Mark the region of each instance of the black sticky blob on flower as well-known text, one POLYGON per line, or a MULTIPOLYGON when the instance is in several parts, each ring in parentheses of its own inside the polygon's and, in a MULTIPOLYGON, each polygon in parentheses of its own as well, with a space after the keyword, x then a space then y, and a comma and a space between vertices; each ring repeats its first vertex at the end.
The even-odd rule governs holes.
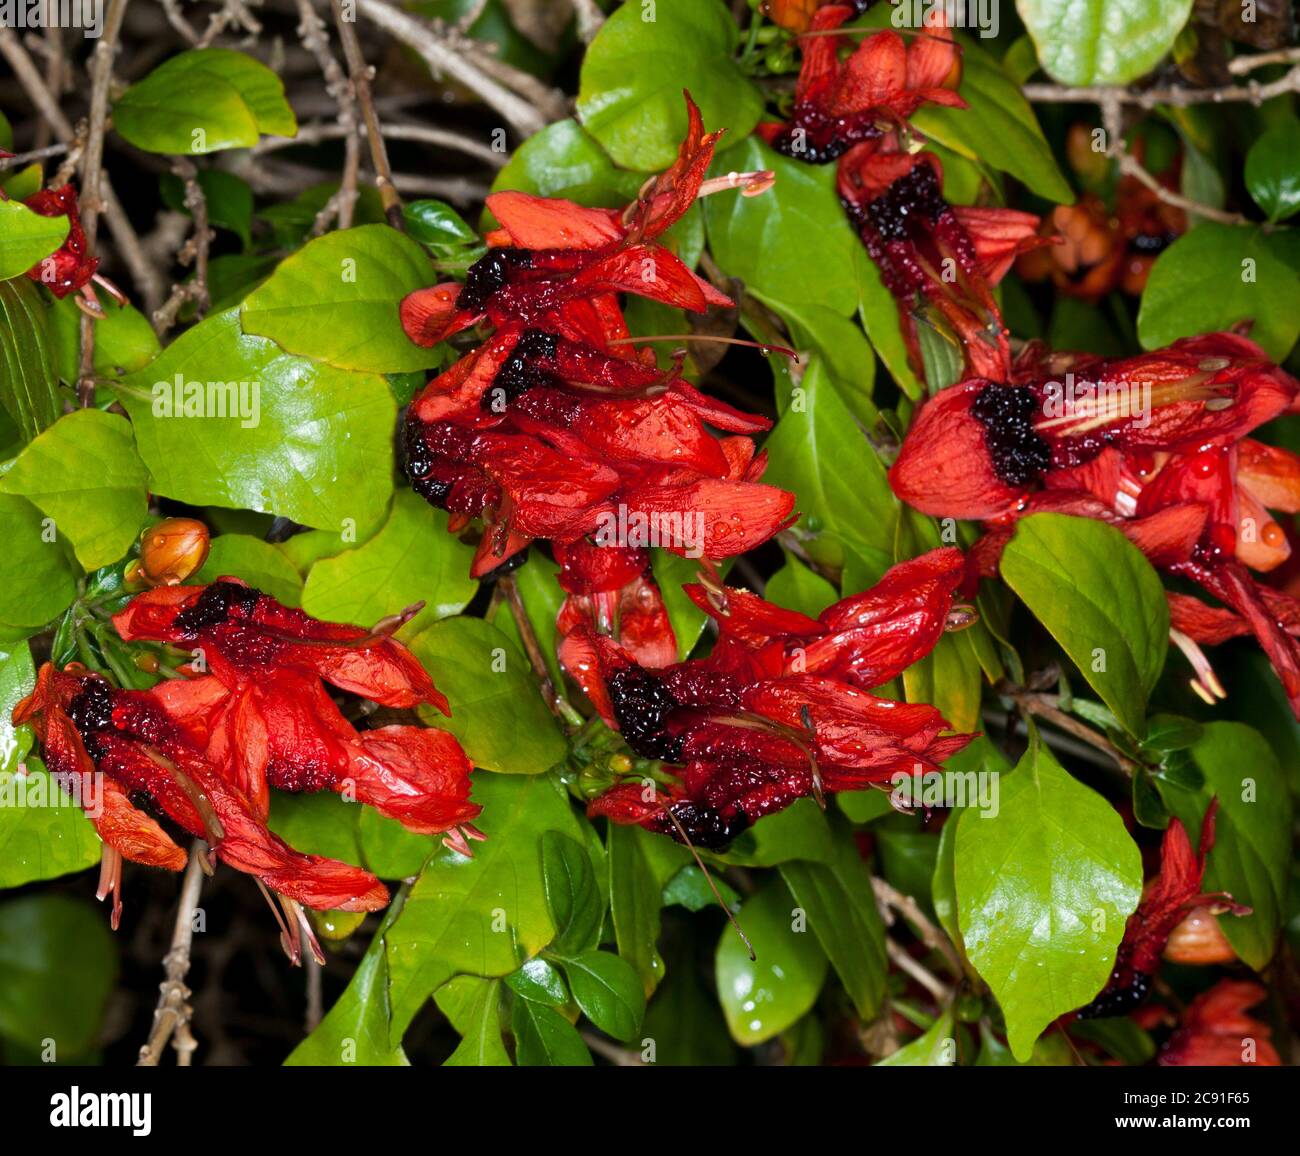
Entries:
POLYGON ((1079 1019, 1106 1018, 1128 1014, 1144 1004, 1151 990, 1152 976, 1136 971, 1128 982, 1117 986, 1108 985, 1093 1001, 1077 1013, 1079 1019))
POLYGON ((743 812, 738 810, 728 817, 710 806, 689 802, 678 802, 669 809, 676 823, 670 819, 664 820, 663 830, 681 843, 683 832, 693 846, 715 851, 722 851, 749 826, 748 818, 743 812))
POLYGON ((532 263, 531 253, 525 249, 504 247, 493 250, 468 268, 465 283, 456 300, 456 309, 477 313, 482 311, 491 297, 507 283, 511 271, 518 268, 528 268, 532 263))
POLYGON ((196 637, 202 630, 218 626, 227 621, 232 611, 237 610, 244 615, 248 614, 262 595, 258 589, 231 582, 216 582, 207 586, 194 604, 179 612, 175 619, 175 628, 185 636, 196 637))
POLYGON ((614 714, 625 740, 633 751, 642 757, 676 763, 682 760, 682 737, 671 734, 667 728, 667 717, 680 705, 659 677, 639 667, 629 666, 614 673, 608 680, 608 689, 614 714))
POLYGON ((1052 454, 1047 442, 1034 428, 1033 420, 1038 408, 1037 399, 1029 389, 990 383, 975 399, 971 412, 985 427, 985 440, 995 472, 1002 481, 1012 486, 1022 486, 1040 478, 1052 464, 1052 454))

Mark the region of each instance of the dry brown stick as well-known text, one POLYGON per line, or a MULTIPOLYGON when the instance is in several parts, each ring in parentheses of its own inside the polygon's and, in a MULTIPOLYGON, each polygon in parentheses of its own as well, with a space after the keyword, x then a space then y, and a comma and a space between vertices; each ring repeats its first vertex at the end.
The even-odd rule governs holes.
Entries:
POLYGON ((182 180, 184 185, 184 204, 190 211, 194 224, 192 234, 178 253, 177 259, 183 266, 194 265, 195 273, 191 280, 176 283, 166 303, 155 312, 152 319, 158 332, 162 333, 174 324, 180 309, 186 301, 195 301, 197 319, 201 319, 210 305, 208 278, 209 247, 214 235, 210 227, 206 199, 198 179, 198 169, 188 158, 178 157, 173 160, 172 172, 182 180))
POLYGON ((1164 202, 1182 210, 1219 223, 1235 225, 1251 223, 1244 215, 1203 204, 1167 188, 1157 180, 1127 148, 1123 133, 1123 104, 1111 95, 1099 104, 1106 138, 1107 154, 1117 161, 1121 172, 1136 179, 1164 202))
POLYGON ((1011 698, 1024 713, 1042 718, 1069 734, 1108 755, 1127 776, 1132 777, 1137 769, 1137 764, 1122 753, 1102 734, 1060 709, 1057 696, 1012 686, 1004 680, 995 688, 998 694, 1011 698))
POLYGON ((372 69, 366 63, 353 20, 348 19, 341 0, 332 0, 336 26, 338 30, 354 92, 362 111, 377 186, 388 223, 397 230, 405 231, 401 199, 394 182, 380 125, 371 90, 372 69))
MULTIPOLYGON (((107 176, 100 174, 100 198, 104 207, 104 214, 120 254, 140 292, 148 312, 156 308, 164 296, 163 280, 145 255, 139 239, 107 176)), ((0 26, 0 53, 12 68, 20 84, 40 115, 52 125, 55 132, 73 147, 78 135, 49 90, 27 51, 11 28, 0 26)))
POLYGON ((478 62, 449 44, 445 34, 383 0, 356 0, 358 11, 374 24, 413 49, 421 56, 435 77, 445 77, 471 90, 497 111, 523 136, 529 136, 545 127, 547 120, 532 103, 522 98, 499 80, 486 74, 478 62))
MULTIPOLYGON (((509 606, 526 653, 540 686, 541 694, 548 707, 566 725, 570 720, 560 705, 563 701, 552 681, 547 663, 514 578, 510 576, 499 578, 497 584, 509 606)), ((572 708, 567 709, 572 715, 572 708)))
POLYGON ((577 32, 580 40, 585 44, 589 44, 604 24, 606 17, 595 0, 572 0, 576 21, 577 32))
MULTIPOLYGON (((495 168, 503 167, 509 159, 505 154, 494 151, 488 146, 451 130, 420 124, 386 121, 383 126, 384 137, 389 140, 406 140, 424 143, 464 153, 481 160, 495 168)), ((254 156, 263 155, 298 146, 318 143, 325 140, 344 138, 349 134, 341 122, 301 125, 295 138, 265 137, 251 151, 254 156)), ((365 134, 364 124, 356 126, 354 135, 365 134)))
POLYGON ((1292 64, 1300 62, 1300 46, 1235 57, 1227 63, 1228 71, 1235 75, 1243 75, 1260 68, 1277 64, 1292 64))
MULTIPOLYGON (((60 142, 33 149, 27 152, 13 155, 8 157, 0 157, 0 171, 21 167, 33 162, 64 155, 70 151, 67 143, 60 142)), ((42 121, 42 126, 48 122, 42 121)))
POLYGON ((942 1006, 952 1000, 953 989, 941 981, 915 959, 903 948, 891 939, 886 938, 885 942, 887 954, 891 961, 929 991, 942 1006))
POLYGON ((954 974, 961 977, 964 973, 961 960, 946 934, 927 917, 914 898, 899 891, 885 880, 877 876, 872 876, 872 884, 878 905, 896 911, 910 924, 918 936, 927 947, 940 953, 954 974))
POLYGON ((149 1039, 140 1049, 137 1066, 157 1066, 169 1040, 173 1040, 180 1066, 190 1066, 193 1052, 197 1046, 189 1026, 192 1013, 188 1000, 191 993, 184 981, 190 966, 195 914, 202 885, 205 845, 197 839, 191 848, 189 862, 183 879, 179 908, 168 953, 164 958, 165 979, 160 985, 160 998, 156 1008, 149 1039))
MULTIPOLYGON (((313 236, 319 236, 328 228, 331 220, 336 217, 340 229, 351 227, 357 195, 360 152, 355 90, 331 51, 324 21, 316 13, 310 0, 297 0, 299 18, 298 33, 304 45, 316 59, 326 82, 326 88, 338 105, 338 122, 335 126, 344 140, 345 153, 343 172, 339 188, 317 214, 311 230, 313 236)), ((301 131, 293 143, 303 143, 301 131)))
MULTIPOLYGON (((57 97, 62 94, 64 83, 64 67, 66 62, 62 42, 62 32, 57 19, 47 19, 45 31, 46 61, 45 82, 51 93, 57 97)), ((34 143, 38 151, 50 143, 53 127, 47 120, 40 120, 36 127, 34 143)), ((46 0, 47 17, 57 13, 58 0, 46 0)))
MULTIPOLYGON (((108 99, 115 52, 128 0, 111 0, 102 35, 92 57, 92 86, 86 143, 82 158, 82 177, 79 204, 86 257, 93 257, 96 250, 98 224, 101 211, 100 186, 104 138, 108 113, 108 99)), ((84 310, 80 316, 80 350, 77 392, 80 405, 86 409, 94 403, 93 367, 95 334, 94 319, 84 310)))
POLYGON ((1245 84, 1206 88, 1175 86, 1140 89, 1104 85, 1071 87, 1063 85, 1036 83, 1022 86, 1021 93, 1032 103, 1090 103, 1101 105, 1106 102, 1116 102, 1149 110, 1162 105, 1181 108, 1195 105, 1245 102, 1257 106, 1277 96, 1300 91, 1300 65, 1279 78, 1264 84, 1252 81, 1245 84))

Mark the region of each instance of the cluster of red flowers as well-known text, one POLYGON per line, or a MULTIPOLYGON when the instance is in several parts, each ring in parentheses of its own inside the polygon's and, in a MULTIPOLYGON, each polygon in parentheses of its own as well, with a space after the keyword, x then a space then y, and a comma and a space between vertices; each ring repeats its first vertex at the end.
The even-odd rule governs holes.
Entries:
MULTIPOLYGON (((466 281, 433 286, 406 297, 400 313, 407 332, 418 344, 432 345, 482 321, 492 325, 493 334, 429 384, 409 409, 406 428, 407 470, 416 491, 451 513, 454 532, 476 517, 486 524, 472 573, 479 577, 517 559, 533 538, 552 542, 571 598, 564 621, 591 620, 619 636, 643 661, 660 664, 675 655, 672 633, 658 590, 648 577, 647 542, 620 540, 619 522, 656 532, 655 545, 713 560, 745 552, 777 533, 790 519, 794 496, 758 482, 766 463, 750 438, 771 424, 702 394, 680 377, 680 364, 661 372, 650 349, 635 350, 616 296, 624 292, 695 312, 732 303, 658 241, 701 193, 719 133, 705 134, 698 110, 688 95, 689 129, 674 165, 649 183, 624 211, 585 208, 568 201, 503 191, 487 199, 500 227, 487 236, 491 251, 470 268, 466 281), (595 550, 588 540, 604 527, 611 531, 595 550), (679 532, 684 518, 699 531, 679 532)), ((717 183, 753 193, 766 188, 768 174, 743 174, 717 183)))
POLYGON ((1005 381, 1011 366, 1006 332, 992 290, 1018 255, 1046 241, 1037 236, 1038 217, 1014 210, 950 206, 942 196, 942 165, 933 153, 915 151, 907 118, 925 103, 965 109, 955 90, 961 75, 960 59, 947 28, 937 21, 908 45, 898 33, 887 29, 871 33, 843 60, 849 37, 831 34, 867 7, 859 2, 822 4, 811 16, 790 122, 760 125, 758 131, 777 151, 811 164, 836 161, 839 194, 850 219, 898 303, 903 334, 916 373, 925 374, 916 326, 928 324, 963 348, 968 373, 1005 381))
POLYGON ((1249 570, 1273 570, 1291 554, 1287 534, 1267 510, 1300 511, 1300 456, 1247 437, 1256 427, 1296 407, 1300 384, 1244 337, 1222 333, 1184 339, 1159 352, 1109 361, 1094 356, 1050 354, 1031 346, 1018 361, 1011 385, 974 378, 942 391, 923 406, 906 438, 889 478, 898 496, 925 513, 986 521, 988 532, 972 551, 972 575, 993 575, 1017 519, 1039 511, 1102 519, 1120 528, 1156 566, 1197 583, 1223 604, 1215 608, 1185 594, 1169 593, 1173 637, 1196 666, 1195 689, 1210 701, 1224 692, 1197 645, 1253 632, 1267 653, 1299 718, 1300 712, 1300 600, 1251 577, 1249 570), (1064 393, 1067 382, 1080 404, 1064 393))
POLYGON ((470 824, 481 808, 469 801, 471 765, 453 736, 439 730, 395 725, 359 732, 344 717, 322 683, 399 710, 427 703, 447 713, 447 704, 413 654, 389 635, 407 618, 402 614, 369 630, 318 621, 228 577, 206 586, 168 586, 140 594, 113 621, 122 639, 162 641, 194 650, 188 677, 169 679, 146 691, 120 690, 79 666, 41 668, 35 692, 16 708, 14 721, 33 723, 52 773, 69 785, 79 778, 82 804, 101 799, 90 815, 105 844, 99 898, 111 892, 118 925, 122 858, 176 871, 185 867, 186 854, 142 805, 210 845, 209 857, 253 875, 278 898, 285 913, 285 949, 297 960, 302 930, 315 946, 299 904, 320 909, 373 910, 387 904, 387 890, 370 872, 342 862, 297 852, 268 830, 269 786, 292 791, 334 790, 422 833, 448 832, 449 845, 468 854, 466 837, 480 837, 470 824), (97 795, 87 778, 97 772, 103 789, 97 795))
POLYGON ((591 803, 589 811, 718 850, 755 821, 809 795, 863 789, 917 769, 932 770, 976 736, 954 733, 932 705, 902 703, 868 694, 929 653, 946 628, 970 621, 960 614, 950 623, 953 595, 965 565, 961 552, 947 547, 895 566, 870 590, 838 602, 815 619, 774 605, 745 590, 690 584, 686 592, 716 623, 720 634, 710 656, 653 671, 639 664, 611 639, 584 628, 573 632, 562 647, 563 662, 605 719, 640 757, 672 765, 655 769, 657 777, 616 784, 591 803))

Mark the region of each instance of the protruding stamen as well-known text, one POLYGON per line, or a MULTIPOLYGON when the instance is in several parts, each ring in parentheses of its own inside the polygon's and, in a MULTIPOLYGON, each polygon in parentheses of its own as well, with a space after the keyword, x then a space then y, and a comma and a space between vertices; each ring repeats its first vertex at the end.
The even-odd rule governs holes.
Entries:
POLYGON ((110 918, 110 926, 115 932, 119 928, 122 908, 121 891, 123 857, 119 851, 105 843, 101 857, 100 874, 96 895, 97 900, 102 902, 110 893, 112 897, 112 908, 110 918))
POLYGON ((664 804, 662 809, 674 826, 683 843, 687 846, 697 865, 702 872, 716 900, 744 943, 751 961, 756 961, 757 957, 751 942, 733 913, 722 898, 707 867, 699 855, 687 832, 670 807, 664 804))
POLYGON ((1209 705, 1213 706, 1227 697, 1226 691, 1199 645, 1187 635, 1172 627, 1169 632, 1171 641, 1179 648, 1192 666, 1197 676, 1189 681, 1192 690, 1209 705))
POLYGON ((733 171, 724 176, 706 180, 700 185, 697 196, 701 197, 722 191, 739 188, 743 196, 750 197, 758 195, 773 187, 777 176, 771 169, 741 172, 733 171))
POLYGON ((765 356, 774 352, 789 357, 794 363, 799 364, 799 356, 793 348, 743 339, 701 334, 673 334, 669 335, 642 336, 612 339, 606 343, 611 346, 676 341, 717 343, 748 347, 756 349, 765 356))

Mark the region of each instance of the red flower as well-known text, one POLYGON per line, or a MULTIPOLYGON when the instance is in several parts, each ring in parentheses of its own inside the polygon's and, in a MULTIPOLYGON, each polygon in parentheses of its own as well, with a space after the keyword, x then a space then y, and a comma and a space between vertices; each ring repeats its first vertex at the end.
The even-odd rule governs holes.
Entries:
POLYGON ((1151 881, 1137 910, 1129 917, 1110 979, 1095 999, 1077 1014, 1082 1018, 1095 1018, 1126 1014, 1146 1000, 1170 935, 1191 909, 1212 903, 1217 910, 1248 914, 1250 909, 1238 906, 1224 893, 1202 894, 1200 890, 1209 851, 1213 848, 1217 799, 1211 802, 1202 824, 1199 851, 1194 852, 1185 829, 1179 819, 1171 819, 1161 846, 1159 874, 1151 881))
POLYGON ((590 804, 590 811, 718 849, 759 818, 810 794, 863 788, 917 768, 932 769, 975 736, 943 734, 949 726, 932 706, 894 702, 868 694, 864 688, 884 683, 931 649, 944 627, 963 561, 958 550, 941 550, 892 569, 872 591, 832 606, 817 620, 782 609, 740 590, 720 589, 711 597, 699 586, 687 591, 718 619, 722 633, 712 656, 650 672, 608 639, 576 630, 561 654, 567 668, 636 755, 681 767, 660 772, 657 786, 644 780, 616 785, 590 804))
POLYGON ((964 109, 966 104, 954 91, 960 79, 960 60, 948 29, 938 22, 908 44, 893 30, 880 30, 868 36, 842 61, 840 55, 850 42, 848 36, 825 35, 866 10, 865 3, 834 3, 821 6, 811 17, 811 35, 801 38, 803 60, 796 88, 792 119, 786 124, 761 124, 756 131, 778 151, 811 164, 836 160, 858 142, 875 139, 902 122, 926 102, 964 109))
POLYGON ((1290 545, 1266 508, 1300 511, 1300 457, 1247 439, 1246 434, 1294 406, 1300 385, 1244 337, 1223 333, 1180 340, 1165 350, 1120 360, 1064 356, 1044 359, 1035 354, 1017 366, 1017 385, 1003 385, 975 379, 943 391, 922 408, 890 473, 898 497, 928 514, 992 521, 988 535, 971 553, 977 572, 991 575, 1019 517, 1044 510, 1095 518, 1116 524, 1157 566, 1194 580, 1225 605, 1214 609, 1185 596, 1171 596, 1173 636, 1198 666, 1194 687, 1205 696, 1222 692, 1195 645, 1253 631, 1273 662, 1296 711, 1300 710, 1300 603, 1251 579, 1246 567, 1271 570, 1287 557, 1290 545))
POLYGON ((268 887, 290 901, 324 909, 373 910, 387 903, 387 889, 367 871, 341 862, 296 852, 266 828, 263 809, 211 765, 192 741, 184 724, 170 713, 171 683, 144 692, 114 690, 100 677, 71 667, 61 674, 50 663, 41 668, 35 692, 16 707, 14 722, 33 722, 51 772, 66 783, 80 779, 80 798, 85 802, 97 798, 89 777, 98 771, 102 778, 102 812, 90 815, 105 845, 99 898, 113 893, 113 927, 120 919, 121 858, 178 871, 185 867, 186 855, 151 817, 132 804, 132 795, 146 795, 163 814, 193 836, 208 840, 212 857, 259 878, 268 887))
MULTIPOLYGON (((113 620, 123 640, 152 639, 197 649, 212 677, 173 684, 160 690, 189 729, 191 738, 265 816, 270 786, 290 791, 335 790, 427 835, 466 826, 481 810, 469 800, 471 765, 453 735, 413 726, 389 726, 358 733, 323 688, 322 681, 380 704, 401 709, 428 703, 449 714, 449 707, 413 654, 389 636, 410 614, 390 619, 374 631, 319 621, 231 578, 203 587, 165 587, 139 595, 113 620)), ((453 832, 453 845, 464 847, 463 836, 453 832)))
MULTIPOLYGON (((85 237, 80 221, 76 191, 72 185, 65 185, 58 189, 43 189, 24 200, 25 205, 39 215, 50 218, 67 217, 70 231, 60 248, 26 271, 29 278, 46 286, 56 297, 61 298, 80 290, 93 279, 100 261, 87 254, 85 237)), ((9 199, 0 189, 0 199, 9 199)), ((0 151, 0 156, 13 155, 0 151)))
POLYGON ((1011 370, 1005 327, 991 289, 1006 273, 1017 254, 1048 242, 1037 235, 1038 217, 1015 210, 950 206, 942 197, 942 168, 934 153, 908 153, 895 133, 858 146, 839 162, 839 193, 853 224, 899 305, 901 326, 915 369, 923 371, 916 328, 919 320, 947 332, 962 344, 969 374, 999 381, 1006 380, 1011 370))
POLYGON ((1193 1000, 1184 1015, 1182 1024, 1166 1044, 1156 1062, 1162 1066, 1282 1066, 1282 1061, 1271 1041, 1270 1026, 1248 1014, 1248 1010, 1266 999, 1268 993, 1261 985, 1248 981, 1224 979, 1193 1000))

